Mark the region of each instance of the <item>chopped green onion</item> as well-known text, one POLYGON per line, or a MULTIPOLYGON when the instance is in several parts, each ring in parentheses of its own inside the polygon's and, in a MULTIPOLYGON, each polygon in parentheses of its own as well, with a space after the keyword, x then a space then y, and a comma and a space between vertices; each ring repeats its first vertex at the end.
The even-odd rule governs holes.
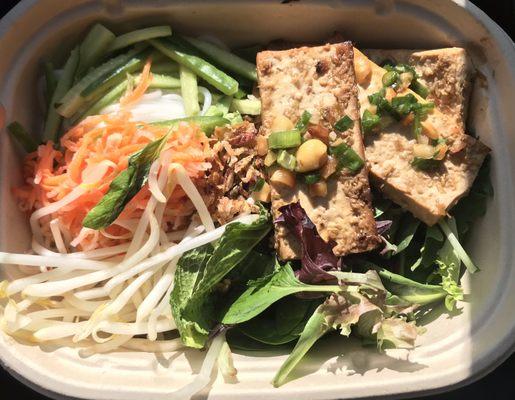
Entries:
POLYGON ((261 101, 256 98, 251 99, 233 99, 230 109, 232 111, 236 111, 242 114, 251 115, 259 115, 261 112, 261 101))
POLYGON ((419 82, 416 78, 411 83, 410 87, 408 87, 420 96, 425 99, 429 95, 429 91, 427 87, 419 82))
POLYGON ((29 153, 33 152, 37 150, 38 144, 35 139, 31 136, 19 122, 16 121, 11 123, 7 127, 7 129, 13 138, 22 146, 25 151, 29 153))
POLYGON ((348 116, 346 115, 343 117, 334 124, 334 129, 335 129, 340 132, 343 132, 353 127, 354 123, 354 121, 348 116))
POLYGON ((192 116, 197 115, 200 111, 198 92, 197 78, 195 74, 189 69, 181 64, 180 69, 180 73, 181 93, 183 100, 185 112, 186 116, 192 116))
POLYGON ((385 73, 382 78, 382 82, 384 86, 391 86, 395 83, 396 83, 399 77, 399 75, 396 71, 392 70, 385 73))
POLYGON ((281 150, 278 155, 277 159, 277 163, 284 168, 290 170, 295 170, 296 164, 296 158, 285 150, 281 150))
POLYGON ((297 147, 302 143, 300 130, 294 129, 293 130, 276 132, 271 133, 268 138, 268 145, 269 149, 283 149, 297 147))
POLYGON ((303 176, 305 183, 309 185, 319 182, 321 178, 320 173, 316 172, 312 173, 308 173, 303 175, 303 176))
POLYGON ((301 134, 305 133, 308 128, 309 123, 312 115, 308 111, 304 111, 295 126, 295 127, 301 134))
POLYGON ((263 178, 259 178, 253 186, 252 185, 251 191, 253 192, 257 192, 261 190, 263 188, 265 181, 263 178))
POLYGON ((362 117, 361 121, 364 133, 368 133, 378 126, 381 120, 381 118, 379 115, 373 114, 368 110, 365 110, 362 117))
POLYGON ((363 160, 351 147, 344 143, 342 143, 337 146, 330 148, 330 153, 334 156, 338 163, 338 169, 340 170, 346 168, 353 173, 359 172, 365 164, 363 160))
POLYGON ((162 37, 171 36, 172 32, 171 28, 167 25, 160 26, 150 27, 138 30, 123 34, 115 38, 112 42, 106 52, 112 52, 146 40, 162 37))
POLYGON ((426 159, 418 157, 413 157, 415 158, 411 161, 411 165, 415 168, 424 171, 429 171, 437 169, 442 163, 442 161, 431 158, 432 159, 426 159))

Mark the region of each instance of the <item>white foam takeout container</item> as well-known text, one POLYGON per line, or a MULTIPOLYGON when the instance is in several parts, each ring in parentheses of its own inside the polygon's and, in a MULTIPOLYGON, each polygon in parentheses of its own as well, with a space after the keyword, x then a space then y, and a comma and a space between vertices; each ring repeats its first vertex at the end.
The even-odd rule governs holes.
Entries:
MULTIPOLYGON (((515 207, 514 192, 515 116, 515 49, 508 36, 482 12, 468 1, 392 0, 362 1, 302 1, 283 4, 279 1, 135 1, 101 0, 47 1, 23 0, 0 23, 0 100, 6 108, 7 120, 19 120, 35 131, 40 125, 35 90, 41 59, 51 56, 60 62, 72 44, 78 41, 88 25, 98 20, 120 30, 146 24, 170 23, 173 29, 195 35, 212 34, 232 45, 242 45, 282 38, 297 41, 321 40, 337 29, 361 48, 431 48, 457 45, 467 47, 480 74, 471 108, 469 128, 493 149, 493 181, 496 193, 484 218, 477 223, 469 250, 482 271, 471 279, 466 275, 467 300, 460 314, 451 317, 445 313, 427 319, 427 330, 413 351, 391 351, 381 355, 354 342, 337 338, 320 341, 294 374, 295 379, 277 390, 269 383, 287 354, 238 353, 235 357, 239 383, 227 385, 218 375, 203 394, 212 399, 244 398, 250 399, 327 399, 381 396, 405 396, 409 394, 445 390, 472 381, 487 373, 512 353, 515 341, 515 277, 513 241, 515 207)), ((192 371, 197 373, 203 356, 196 351, 174 354, 146 354, 126 351, 81 358, 76 349, 33 345, 19 342, 0 332, 0 359, 7 370, 37 390, 56 398, 124 399, 173 399, 172 391, 193 379, 192 371)), ((11 197, 10 188, 20 182, 19 155, 3 131, 0 137, 0 247, 2 251, 25 252, 29 243, 28 223, 11 197)))

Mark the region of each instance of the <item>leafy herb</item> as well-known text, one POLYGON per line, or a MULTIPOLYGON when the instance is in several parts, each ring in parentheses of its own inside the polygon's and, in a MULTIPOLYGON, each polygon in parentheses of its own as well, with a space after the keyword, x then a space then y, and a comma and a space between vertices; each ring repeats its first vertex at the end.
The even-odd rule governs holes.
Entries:
POLYGON ((319 338, 330 330, 339 330, 341 335, 350 336, 352 326, 357 326, 357 332, 360 336, 376 340, 379 348, 389 345, 400 347, 412 347, 419 331, 413 322, 408 322, 403 318, 396 315, 396 308, 403 303, 398 301, 395 307, 389 307, 387 299, 391 299, 374 270, 364 274, 348 273, 334 273, 338 277, 349 277, 348 281, 340 279, 340 289, 338 293, 334 293, 321 305, 317 309, 307 323, 295 347, 272 381, 275 387, 283 384, 290 373, 319 338))
POLYGON ((483 163, 471 188, 468 195, 459 201, 457 205, 451 210, 451 214, 455 217, 457 224, 458 231, 460 234, 460 239, 463 239, 464 235, 469 231, 471 225, 476 219, 485 215, 488 199, 492 197, 494 193, 490 178, 490 157, 487 157, 483 163))
POLYGON ((247 322, 238 326, 238 329, 247 336, 253 339, 266 344, 279 345, 288 343, 298 339, 307 321, 321 301, 302 299, 293 296, 289 296, 280 300, 263 313, 247 322))
POLYGON ((94 208, 89 211, 83 221, 83 226, 89 228, 98 230, 109 226, 120 214, 123 210, 126 204, 138 193, 146 181, 150 167, 153 161, 157 159, 164 144, 168 137, 167 133, 163 137, 148 144, 141 150, 131 156, 129 160, 127 169, 121 172, 111 183, 108 191, 101 199, 94 208))
POLYGON ((411 165, 415 168, 424 171, 432 171, 439 168, 442 164, 442 160, 437 160, 432 158, 428 159, 417 157, 413 157, 415 158, 411 161, 411 165))
POLYGON ((372 114, 369 110, 365 110, 362 116, 361 122, 364 133, 369 133, 379 126, 381 120, 380 116, 376 114, 372 114))
POLYGON ((222 319, 222 323, 227 324, 236 324, 246 322, 260 314, 277 301, 289 295, 301 292, 331 292, 339 289, 337 285, 311 285, 303 283, 297 279, 289 263, 282 266, 276 264, 276 269, 273 273, 269 275, 248 283, 248 288, 228 309, 222 319))
POLYGON ((354 121, 348 116, 346 115, 343 117, 334 124, 334 129, 340 132, 343 132, 353 127, 354 123, 354 121))
POLYGON ((280 386, 285 383, 286 378, 309 350, 316 342, 320 338, 332 328, 325 323, 325 315, 318 308, 313 314, 306 324, 297 343, 285 362, 284 362, 272 381, 272 384, 276 387, 280 386))
POLYGON ((436 261, 438 256, 438 252, 442 246, 444 238, 439 228, 435 226, 431 226, 426 229, 424 242, 422 247, 420 249, 420 256, 413 264, 410 269, 413 271, 420 267, 423 268, 428 268, 433 265, 436 261))
POLYGON ((453 218, 447 219, 441 219, 438 223, 444 234, 456 253, 456 254, 463 263, 469 272, 474 273, 480 269, 475 265, 466 252, 459 241, 458 234, 455 222, 453 218))
POLYGON ((210 330, 215 323, 214 299, 212 295, 217 286, 228 273, 247 257, 251 251, 270 230, 269 216, 266 210, 262 209, 259 219, 252 224, 232 223, 227 226, 225 232, 215 245, 207 245, 184 254, 179 261, 175 277, 174 288, 171 295, 172 313, 183 342, 189 347, 202 348, 205 344, 210 330))
POLYGON ((295 126, 295 130, 296 128, 301 134, 305 133, 308 128, 309 123, 312 116, 308 111, 304 111, 295 126))
POLYGON ((317 231, 316 227, 307 215, 299 202, 289 204, 279 208, 280 216, 275 222, 280 222, 284 223, 301 244, 302 251, 301 260, 301 268, 297 273, 298 278, 303 282, 312 283, 316 283, 334 279, 335 278, 326 271, 340 270, 340 261, 334 254, 332 250, 335 244, 326 242, 321 238, 317 231))
POLYGON ((398 243, 394 252, 394 254, 398 254, 405 250, 410 244, 420 224, 420 220, 419 220, 414 217, 409 213, 405 213, 400 223, 400 227, 396 234, 396 242, 398 243))
POLYGON ((353 173, 358 173, 362 169, 365 164, 363 160, 351 147, 344 143, 340 144, 330 148, 330 154, 334 156, 337 161, 337 166, 339 170, 346 168, 353 173))

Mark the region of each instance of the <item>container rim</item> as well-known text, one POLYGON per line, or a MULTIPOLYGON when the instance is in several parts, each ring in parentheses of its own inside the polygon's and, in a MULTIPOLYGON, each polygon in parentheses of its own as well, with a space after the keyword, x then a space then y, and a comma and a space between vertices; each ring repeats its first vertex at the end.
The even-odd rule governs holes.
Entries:
MULTIPOLYGON (((466 378, 459 381, 436 388, 417 390, 381 396, 383 398, 411 398, 413 394, 422 395, 436 394, 466 386, 482 378, 499 366, 515 352, 515 335, 508 335, 505 341, 501 342, 498 347, 492 349, 483 357, 481 367, 470 371, 470 375, 466 378), (483 360, 493 356, 493 361, 486 362, 483 360)), ((464 9, 480 22, 494 39, 505 48, 511 47, 510 51, 505 52, 504 56, 510 65, 515 65, 515 43, 505 31, 477 6, 468 0, 449 0, 464 9)), ((38 385, 22 374, 9 366, 4 359, 0 359, 0 363, 4 370, 20 382, 41 394, 54 399, 81 399, 78 397, 68 396, 38 385)), ((0 38, 14 25, 17 19, 37 4, 39 0, 22 0, 0 19, 0 38)), ((178 0, 174 3, 190 4, 203 1, 199 0, 178 0)), ((246 3, 260 3, 267 2, 267 0, 247 0, 246 3)), ((313 3, 324 3, 323 0, 307 1, 313 3)), ((511 71, 515 78, 515 67, 511 71)), ((515 333, 515 326, 512 326, 512 333, 515 333)), ((231 3, 227 0, 222 3, 231 3)))

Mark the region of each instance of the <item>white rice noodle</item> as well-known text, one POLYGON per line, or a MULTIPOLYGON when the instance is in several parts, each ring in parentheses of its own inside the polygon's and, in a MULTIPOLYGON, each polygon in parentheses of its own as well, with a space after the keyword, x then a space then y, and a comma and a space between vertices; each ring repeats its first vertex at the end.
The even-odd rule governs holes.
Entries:
POLYGON ((50 221, 50 229, 53 236, 56 247, 59 252, 59 253, 66 254, 67 250, 61 233, 59 218, 58 220, 57 218, 50 221))
POLYGON ((199 85, 198 89, 202 94, 204 99, 202 109, 200 113, 203 117, 211 106, 212 102, 212 97, 211 93, 207 88, 200 86, 199 85))
POLYGON ((187 400, 206 387, 209 383, 211 378, 211 374, 216 363, 222 347, 225 342, 225 334, 221 334, 215 338, 214 338, 207 352, 201 367, 200 372, 193 381, 179 390, 173 393, 173 400, 187 400))
MULTIPOLYGON (((130 111, 132 115, 132 120, 150 123, 160 121, 180 118, 186 117, 183 100, 180 95, 172 93, 168 94, 163 94, 160 89, 144 95, 138 102, 124 107, 124 109, 130 111)), ((118 102, 101 110, 100 114, 106 114, 117 113, 121 108, 118 102)))
POLYGON ((173 164, 169 167, 175 174, 178 183, 183 189, 192 202, 197 211, 202 222, 207 232, 211 231, 215 229, 214 223, 210 214, 198 190, 193 183, 187 174, 183 166, 178 164, 173 164))

